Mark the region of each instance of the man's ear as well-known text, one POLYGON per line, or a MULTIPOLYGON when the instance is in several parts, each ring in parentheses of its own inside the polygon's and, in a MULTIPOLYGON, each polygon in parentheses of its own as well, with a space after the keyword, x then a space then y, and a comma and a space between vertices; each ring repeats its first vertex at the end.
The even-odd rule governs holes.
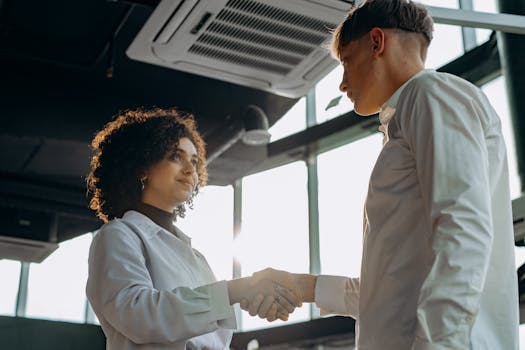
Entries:
POLYGON ((385 34, 384 30, 378 27, 375 27, 370 30, 369 35, 369 39, 372 46, 372 50, 375 57, 383 53, 385 46, 385 34))

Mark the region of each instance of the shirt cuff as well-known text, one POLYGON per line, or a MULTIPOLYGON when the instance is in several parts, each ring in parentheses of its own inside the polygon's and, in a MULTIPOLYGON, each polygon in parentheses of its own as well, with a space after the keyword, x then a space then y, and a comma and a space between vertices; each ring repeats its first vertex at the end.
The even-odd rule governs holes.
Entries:
POLYGON ((209 292, 211 311, 210 309, 211 318, 217 320, 218 324, 221 328, 232 329, 236 329, 237 327, 234 309, 230 302, 228 290, 227 283, 226 281, 220 281, 206 286, 209 292))
POLYGON ((349 278, 340 276, 318 275, 315 290, 315 299, 316 305, 320 308, 323 315, 328 314, 334 314, 350 316, 357 318, 358 312, 359 291, 351 286, 353 286, 349 278))

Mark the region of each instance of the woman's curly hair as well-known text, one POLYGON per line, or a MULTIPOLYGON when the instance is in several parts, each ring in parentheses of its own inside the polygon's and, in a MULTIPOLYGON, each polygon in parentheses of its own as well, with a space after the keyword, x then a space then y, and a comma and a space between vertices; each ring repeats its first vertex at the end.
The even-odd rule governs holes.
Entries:
MULTIPOLYGON (((91 144, 93 151, 91 162, 91 170, 87 178, 88 195, 90 195, 90 208, 96 211, 98 217, 105 222, 120 217, 128 210, 135 208, 140 203, 142 187, 141 180, 148 168, 160 161, 177 148, 180 139, 186 137, 190 139, 197 150, 198 162, 197 168, 198 182, 193 195, 198 192, 199 187, 204 186, 207 180, 205 149, 205 144, 198 131, 194 117, 190 114, 183 113, 175 109, 164 109, 156 108, 149 110, 138 109, 126 111, 119 115, 96 134, 91 144)), ((176 215, 184 217, 186 209, 184 203, 176 208, 176 215)), ((187 202, 191 208, 192 197, 187 202)))

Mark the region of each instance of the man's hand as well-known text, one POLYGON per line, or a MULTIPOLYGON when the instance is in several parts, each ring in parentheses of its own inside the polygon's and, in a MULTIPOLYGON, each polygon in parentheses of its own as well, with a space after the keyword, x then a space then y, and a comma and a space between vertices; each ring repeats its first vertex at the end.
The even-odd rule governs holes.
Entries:
POLYGON ((259 315, 259 317, 264 318, 271 322, 277 319, 288 320, 288 314, 294 311, 295 307, 301 304, 299 296, 294 292, 277 284, 273 281, 261 275, 256 277, 254 276, 233 280, 228 282, 228 286, 230 297, 230 302, 233 304, 237 302, 241 302, 241 308, 249 312, 251 316, 259 315))
POLYGON ((241 308, 247 311, 253 316, 257 314, 262 318, 267 318, 270 322, 274 315, 273 305, 278 303, 276 317, 282 320, 288 320, 288 314, 284 315, 282 311, 287 310, 290 314, 295 307, 301 306, 303 302, 314 302, 314 295, 316 276, 303 274, 294 274, 283 271, 267 268, 267 269, 257 272, 251 277, 251 283, 255 284, 269 280, 277 284, 275 288, 277 295, 272 298, 269 296, 259 295, 255 298, 249 299, 244 297, 241 301, 241 308))

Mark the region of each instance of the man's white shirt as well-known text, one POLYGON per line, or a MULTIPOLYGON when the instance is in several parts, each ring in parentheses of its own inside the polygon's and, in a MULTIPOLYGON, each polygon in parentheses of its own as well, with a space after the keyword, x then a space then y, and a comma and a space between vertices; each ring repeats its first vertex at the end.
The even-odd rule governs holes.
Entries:
POLYGON ((384 106, 380 115, 381 129, 385 131, 384 144, 371 175, 365 210, 362 265, 360 278, 348 278, 333 276, 319 276, 316 287, 316 304, 326 312, 353 316, 356 320, 358 350, 457 349, 509 350, 518 349, 518 292, 514 253, 514 243, 506 150, 499 118, 480 89, 453 75, 424 69, 399 88, 384 106))

